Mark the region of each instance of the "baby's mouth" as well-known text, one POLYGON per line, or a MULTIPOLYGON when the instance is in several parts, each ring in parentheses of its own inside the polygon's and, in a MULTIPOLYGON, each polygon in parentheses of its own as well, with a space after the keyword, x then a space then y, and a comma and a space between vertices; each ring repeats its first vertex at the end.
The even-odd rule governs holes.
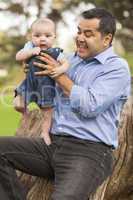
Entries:
POLYGON ((45 50, 46 49, 48 48, 46 44, 42 44, 41 43, 40 48, 45 50))

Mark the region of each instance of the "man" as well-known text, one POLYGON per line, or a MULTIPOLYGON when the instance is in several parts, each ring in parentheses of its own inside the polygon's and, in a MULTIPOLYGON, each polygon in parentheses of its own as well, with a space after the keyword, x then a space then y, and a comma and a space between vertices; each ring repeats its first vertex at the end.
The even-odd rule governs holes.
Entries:
MULTIPOLYGON (((117 134, 118 118, 120 111, 129 94, 130 88, 130 75, 127 63, 121 58, 113 52, 112 46, 112 42, 115 32, 116 26, 114 17, 110 13, 103 9, 95 8, 90 10, 83 12, 79 20, 78 29, 76 40, 77 49, 75 54, 72 54, 69 58, 70 65, 71 67, 67 75, 63 74, 53 79, 57 82, 57 96, 55 100, 55 109, 51 131, 52 142, 48 147, 42 138, 0 138, 0 194, 2 200, 16 200, 25 199, 13 169, 19 169, 30 174, 43 177, 48 177, 54 179, 54 189, 51 200, 86 200, 111 173, 113 164, 112 149, 118 147, 118 138, 117 134)), ((59 63, 46 54, 42 54, 39 59, 48 63, 47 65, 35 63, 35 65, 46 70, 35 73, 38 75, 48 75, 52 77, 52 71, 55 67, 59 67, 59 63)))

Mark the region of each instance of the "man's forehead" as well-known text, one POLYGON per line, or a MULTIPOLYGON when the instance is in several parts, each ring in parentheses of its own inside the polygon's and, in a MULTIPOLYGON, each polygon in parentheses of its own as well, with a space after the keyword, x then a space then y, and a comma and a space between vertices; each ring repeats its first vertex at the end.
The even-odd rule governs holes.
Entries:
POLYGON ((78 27, 82 29, 95 29, 99 28, 99 24, 100 20, 96 18, 91 19, 87 19, 81 18, 78 23, 78 27))

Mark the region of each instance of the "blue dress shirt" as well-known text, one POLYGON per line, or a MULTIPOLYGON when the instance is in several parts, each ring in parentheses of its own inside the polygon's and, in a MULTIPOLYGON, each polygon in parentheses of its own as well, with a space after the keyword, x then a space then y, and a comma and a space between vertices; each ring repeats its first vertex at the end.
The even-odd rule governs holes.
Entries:
POLYGON ((61 135, 61 134, 70 135, 80 138, 92 141, 102 142, 115 148, 118 146, 118 123, 121 109, 130 94, 130 83, 131 81, 130 74, 127 62, 114 53, 112 47, 110 47, 104 51, 93 58, 85 60, 74 54, 69 57, 70 68, 67 74, 74 83, 69 97, 65 96, 62 89, 58 85, 56 88, 56 93, 54 113, 52 126, 51 131, 52 134, 61 135))

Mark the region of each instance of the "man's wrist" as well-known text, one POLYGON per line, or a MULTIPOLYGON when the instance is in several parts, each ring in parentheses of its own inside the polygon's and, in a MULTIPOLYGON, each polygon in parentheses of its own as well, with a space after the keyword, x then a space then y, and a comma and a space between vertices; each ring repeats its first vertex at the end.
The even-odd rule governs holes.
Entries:
POLYGON ((70 96, 71 91, 74 84, 72 80, 65 74, 62 74, 54 78, 54 79, 59 85, 63 90, 66 95, 69 96, 70 96))

